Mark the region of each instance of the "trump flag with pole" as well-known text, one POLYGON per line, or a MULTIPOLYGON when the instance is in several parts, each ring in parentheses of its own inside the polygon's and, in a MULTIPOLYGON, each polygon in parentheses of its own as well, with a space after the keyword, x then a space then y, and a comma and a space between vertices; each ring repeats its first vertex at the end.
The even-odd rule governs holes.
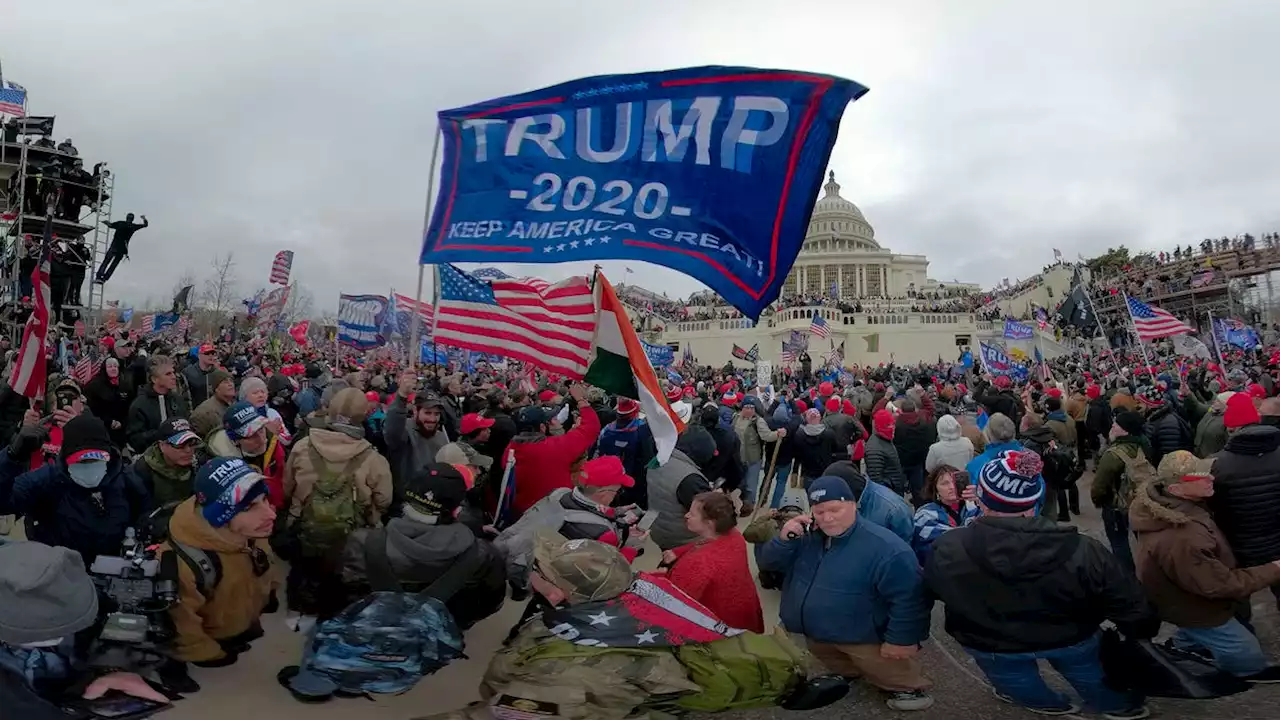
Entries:
POLYGON ((811 73, 738 67, 699 67, 667 71, 592 77, 438 113, 444 148, 441 183, 419 257, 422 263, 473 262, 553 263, 605 259, 642 260, 672 268, 703 282, 753 319, 776 297, 800 249, 845 107, 868 90, 847 79, 811 73))

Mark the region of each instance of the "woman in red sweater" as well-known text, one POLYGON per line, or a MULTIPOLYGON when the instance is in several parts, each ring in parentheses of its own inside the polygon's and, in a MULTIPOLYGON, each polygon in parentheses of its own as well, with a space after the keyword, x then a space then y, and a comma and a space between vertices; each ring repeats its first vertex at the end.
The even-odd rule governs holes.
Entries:
POLYGON ((763 613, 755 582, 749 567, 746 541, 736 527, 737 514, 732 500, 722 492, 703 492, 695 497, 685 518, 688 529, 699 536, 699 540, 663 553, 664 562, 671 566, 667 573, 670 581, 730 626, 760 633, 764 632, 763 613))

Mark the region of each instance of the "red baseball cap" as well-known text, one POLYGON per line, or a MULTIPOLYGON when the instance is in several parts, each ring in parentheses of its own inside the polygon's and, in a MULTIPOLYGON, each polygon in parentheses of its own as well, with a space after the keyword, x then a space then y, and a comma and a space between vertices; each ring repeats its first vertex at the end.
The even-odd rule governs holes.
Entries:
POLYGON ((203 354, 215 353, 215 348, 212 344, 206 343, 201 345, 198 350, 198 353, 203 354))
POLYGON ((629 416, 638 412, 640 408, 638 401, 623 397, 618 399, 616 406, 617 413, 622 416, 629 416))
POLYGON ((552 390, 548 389, 540 392, 537 397, 539 402, 550 402, 557 397, 557 393, 552 390))
POLYGON ((607 455, 586 462, 583 466, 584 477, 580 480, 582 484, 593 487, 608 487, 612 486, 631 487, 635 485, 635 480, 626 473, 620 458, 616 456, 607 455))
POLYGON ((494 419, 484 417, 476 413, 464 415, 461 421, 460 428, 462 435, 468 435, 481 429, 489 428, 494 425, 495 421, 494 419))

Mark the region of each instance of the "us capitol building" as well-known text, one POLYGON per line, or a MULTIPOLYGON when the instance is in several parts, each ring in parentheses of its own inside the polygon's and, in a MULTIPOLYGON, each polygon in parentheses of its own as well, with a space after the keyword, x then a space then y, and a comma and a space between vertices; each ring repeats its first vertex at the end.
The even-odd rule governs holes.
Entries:
MULTIPOLYGON (((824 318, 830 330, 830 338, 809 337, 808 352, 815 366, 844 342, 844 364, 913 363, 919 361, 955 360, 966 347, 976 349, 977 340, 998 340, 1010 349, 1018 348, 1029 354, 1037 341, 1047 358, 1070 351, 1054 341, 1051 333, 1040 333, 1038 340, 1003 341, 1003 324, 981 321, 973 312, 946 311, 959 305, 954 299, 984 291, 978 284, 940 281, 928 277, 929 261, 926 256, 894 253, 876 240, 874 229, 857 206, 840 195, 840 187, 831 171, 822 197, 816 202, 800 253, 783 286, 780 300, 755 323, 705 293, 691 301, 686 320, 666 320, 638 311, 647 340, 671 346, 679 359, 688 346, 699 364, 720 366, 732 360, 735 345, 747 350, 758 344, 759 360, 780 363, 783 342, 795 331, 807 336, 815 312, 824 318)), ((632 287, 643 298, 649 291, 632 287)))

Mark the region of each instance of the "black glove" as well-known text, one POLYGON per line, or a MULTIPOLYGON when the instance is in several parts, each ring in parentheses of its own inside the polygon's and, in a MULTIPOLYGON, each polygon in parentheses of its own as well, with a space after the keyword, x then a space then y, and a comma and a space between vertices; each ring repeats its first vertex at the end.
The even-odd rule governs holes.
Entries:
POLYGON ((269 595, 268 601, 262 612, 264 614, 271 614, 276 613, 279 609, 279 602, 276 591, 272 590, 269 595))
POLYGON ((42 425, 23 425, 15 435, 8 448, 8 455, 11 460, 22 463, 29 459, 32 454, 43 445, 48 436, 48 431, 42 425))
POLYGON ((228 652, 222 658, 213 660, 192 662, 193 665, 204 668, 219 668, 231 666, 237 662, 238 658, 238 653, 232 652, 228 652))

